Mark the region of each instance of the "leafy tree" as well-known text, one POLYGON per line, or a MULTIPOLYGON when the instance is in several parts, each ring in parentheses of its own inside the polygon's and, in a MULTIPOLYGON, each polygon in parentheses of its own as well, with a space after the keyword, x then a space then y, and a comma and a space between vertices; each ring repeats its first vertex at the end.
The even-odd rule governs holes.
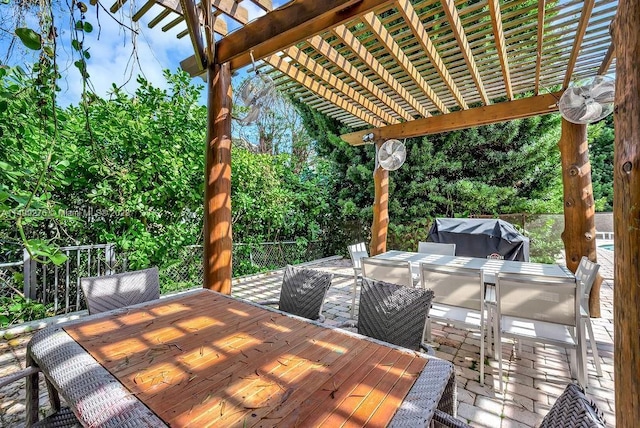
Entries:
POLYGON ((603 120, 595 124, 589 126, 588 130, 589 148, 593 189, 593 193, 597 211, 611 211, 613 208, 613 168, 614 136, 613 115, 609 115, 603 120))

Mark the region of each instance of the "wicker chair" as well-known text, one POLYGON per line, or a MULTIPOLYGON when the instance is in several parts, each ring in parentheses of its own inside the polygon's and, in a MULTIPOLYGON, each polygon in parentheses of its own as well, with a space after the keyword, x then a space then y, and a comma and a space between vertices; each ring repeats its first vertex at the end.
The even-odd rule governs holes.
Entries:
MULTIPOLYGON (((34 427, 45 428, 82 427, 74 414, 68 407, 61 407, 59 396, 49 381, 45 378, 49 392, 50 401, 54 412, 40 421, 36 421, 30 426, 34 427)), ((40 372, 39 367, 30 366, 19 371, 0 378, 0 388, 26 377, 28 382, 32 380, 37 383, 37 376, 40 372)))
POLYGON ((152 268, 112 275, 105 276, 81 278, 80 284, 84 294, 88 309, 90 314, 95 314, 157 299, 159 299, 160 292, 159 285, 159 276, 157 266, 152 268))
POLYGON ((569 384, 564 391, 558 398, 550 410, 541 423, 540 428, 561 428, 569 427, 592 428, 604 428, 606 424, 602 414, 594 403, 588 400, 582 388, 576 384, 569 384))
MULTIPOLYGON (((432 290, 402 286, 381 281, 372 280, 365 277, 362 282, 358 320, 356 325, 358 333, 399 346, 418 351, 422 346, 422 336, 433 294, 432 290)), ((352 321, 342 325, 342 327, 353 326, 352 321)))
POLYGON ((287 264, 285 271, 279 300, 272 300, 259 302, 259 304, 266 305, 278 304, 279 310, 295 315, 309 319, 323 322, 324 318, 321 313, 325 297, 333 278, 333 274, 310 269, 294 267, 287 264))

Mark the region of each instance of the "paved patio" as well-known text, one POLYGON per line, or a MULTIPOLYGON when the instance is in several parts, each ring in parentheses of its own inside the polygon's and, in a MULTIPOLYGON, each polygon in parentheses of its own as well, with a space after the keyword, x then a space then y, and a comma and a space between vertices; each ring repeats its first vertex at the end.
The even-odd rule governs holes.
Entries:
MULTIPOLYGON (((435 325, 433 329, 433 345, 436 355, 455 364, 458 384, 458 417, 474 426, 483 427, 536 427, 571 379, 567 353, 564 349, 547 346, 522 346, 522 352, 515 355, 515 349, 504 341, 502 358, 507 391, 503 394, 498 393, 497 362, 490 358, 485 359, 485 386, 479 383, 479 333, 442 325, 435 325)), ((601 272, 605 280, 601 289, 602 309, 602 318, 592 320, 603 371, 603 377, 597 377, 590 351, 588 356, 589 388, 587 392, 590 397, 604 413, 608 425, 615 426, 613 368, 613 252, 599 249, 598 260, 602 265, 601 272)), ((309 267, 334 272, 334 278, 324 307, 327 323, 336 325, 348 319, 350 315, 352 276, 351 264, 348 259, 321 261, 309 267)), ((282 271, 234 280, 233 295, 251 300, 277 299, 282 279, 282 271)), ((24 427, 24 380, 0 389, 0 427, 24 427)), ((0 377, 24 367, 25 347, 32 333, 25 333, 15 337, 5 338, 0 345, 0 377)), ((43 384, 41 402, 43 415, 49 410, 46 389, 43 384)))

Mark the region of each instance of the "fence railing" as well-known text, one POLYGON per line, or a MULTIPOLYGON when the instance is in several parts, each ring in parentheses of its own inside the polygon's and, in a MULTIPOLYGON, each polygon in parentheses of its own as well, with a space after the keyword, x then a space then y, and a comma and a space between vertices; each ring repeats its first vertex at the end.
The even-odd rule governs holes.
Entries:
MULTIPOLYGON (((80 287, 80 279, 84 277, 107 275, 128 270, 127 253, 121 253, 116 256, 115 243, 61 247, 59 250, 68 257, 62 265, 45 264, 30 255, 25 249, 23 261, 0 264, 0 297, 11 297, 20 294, 29 299, 47 306, 47 311, 53 314, 63 314, 83 309, 85 304, 80 287)), ((246 243, 233 243, 233 275, 238 276, 281 268, 288 264, 306 262, 323 257, 321 242, 311 242, 284 241, 280 242, 246 243)), ((163 293, 202 286, 203 280, 203 248, 201 244, 176 248, 171 261, 160 266, 161 285, 163 293)))
POLYGON ((116 271, 115 250, 115 243, 63 247, 58 249, 68 257, 63 265, 57 266, 43 263, 32 257, 25 248, 24 253, 23 267, 24 277, 24 296, 37 301, 46 305, 53 304, 53 313, 58 314, 79 310, 84 307, 80 290, 80 278, 112 274, 116 271))

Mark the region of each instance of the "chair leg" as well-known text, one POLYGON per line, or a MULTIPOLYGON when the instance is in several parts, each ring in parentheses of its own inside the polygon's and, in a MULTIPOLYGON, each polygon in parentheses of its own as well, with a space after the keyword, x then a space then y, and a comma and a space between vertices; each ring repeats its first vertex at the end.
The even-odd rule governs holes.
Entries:
POLYGON ((481 325, 481 331, 480 354, 480 360, 479 364, 480 368, 480 384, 484 386, 485 380, 484 372, 485 370, 484 358, 485 354, 485 341, 484 337, 485 333, 485 324, 484 320, 482 320, 481 325))
POLYGON ((429 317, 427 317, 427 318, 423 332, 423 342, 431 343, 432 341, 431 325, 431 321, 429 317))
MULTIPOLYGON (((29 427, 38 421, 39 403, 39 373, 35 372, 27 376, 26 381, 26 426, 29 427)), ((28 367, 36 366, 35 362, 32 359, 28 353, 26 362, 28 367)))
POLYGON ((357 275, 354 275, 354 282, 352 288, 352 296, 351 315, 351 319, 353 319, 355 315, 355 305, 357 289, 358 277, 357 275))
MULTIPOLYGON (((596 368, 597 376, 599 377, 603 377, 601 365, 597 348, 597 344, 594 335, 592 323, 590 317, 584 317, 584 319, 589 337, 589 341, 591 345, 592 354, 596 368)), ((585 362, 586 365, 586 359, 585 362)))
POLYGON ((501 333, 499 325, 495 332, 496 342, 496 346, 495 346, 499 368, 499 392, 504 394, 503 383, 503 379, 502 356, 502 350, 501 333))
POLYGON ((586 355, 586 342, 585 323, 581 322, 578 322, 578 348, 576 351, 578 359, 579 381, 580 385, 584 388, 588 388, 588 375, 586 363, 587 360, 586 355))

